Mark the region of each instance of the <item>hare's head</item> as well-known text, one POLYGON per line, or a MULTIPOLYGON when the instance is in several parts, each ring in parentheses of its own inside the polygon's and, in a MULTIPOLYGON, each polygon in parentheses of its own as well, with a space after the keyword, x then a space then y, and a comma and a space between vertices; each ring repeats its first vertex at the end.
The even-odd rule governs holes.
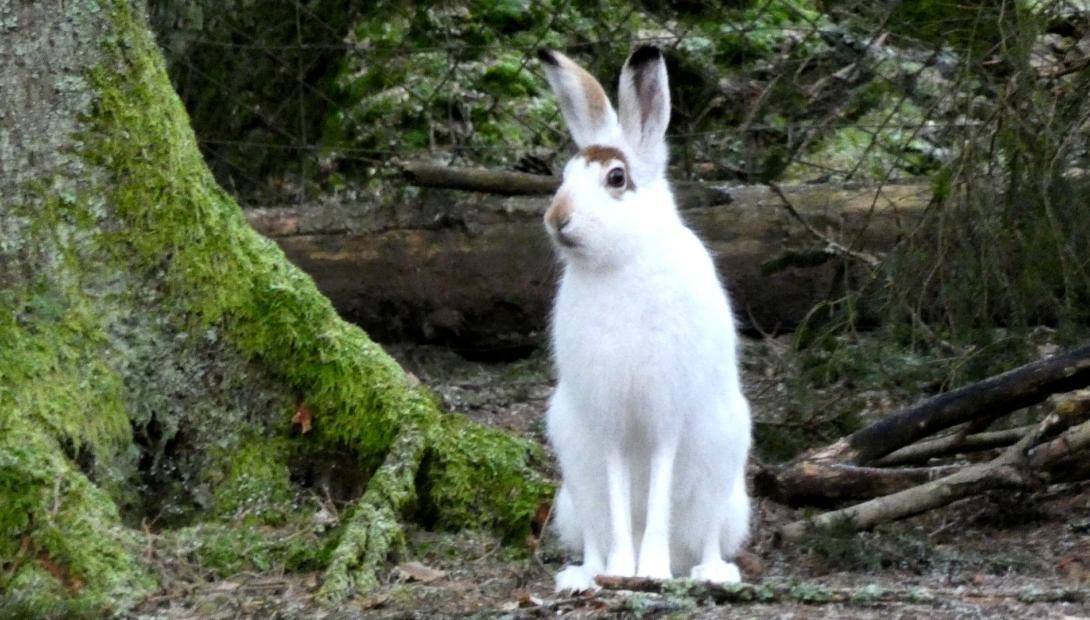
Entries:
POLYGON ((668 221, 676 219, 676 211, 665 176, 667 152, 664 136, 669 121, 670 103, 665 64, 658 48, 647 46, 632 52, 621 72, 616 113, 599 81, 562 53, 542 49, 539 58, 579 152, 565 166, 562 184, 545 216, 546 228, 565 259, 610 263, 623 260, 637 250, 668 221))

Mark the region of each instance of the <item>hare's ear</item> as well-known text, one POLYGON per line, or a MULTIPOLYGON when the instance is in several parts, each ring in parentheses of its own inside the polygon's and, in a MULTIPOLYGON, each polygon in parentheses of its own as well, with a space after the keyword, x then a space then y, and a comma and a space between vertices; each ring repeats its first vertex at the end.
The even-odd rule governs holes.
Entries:
POLYGON ((620 136, 616 114, 600 83, 584 69, 563 54, 542 48, 538 53, 548 81, 557 98, 558 103, 576 145, 580 148, 596 144, 616 145, 620 136))
POLYGON ((645 176, 658 176, 664 173, 667 157, 667 151, 664 137, 670 119, 670 100, 667 74, 664 60, 659 48, 645 45, 633 52, 626 62, 621 74, 618 92, 620 122, 626 142, 634 152, 641 174, 645 176))

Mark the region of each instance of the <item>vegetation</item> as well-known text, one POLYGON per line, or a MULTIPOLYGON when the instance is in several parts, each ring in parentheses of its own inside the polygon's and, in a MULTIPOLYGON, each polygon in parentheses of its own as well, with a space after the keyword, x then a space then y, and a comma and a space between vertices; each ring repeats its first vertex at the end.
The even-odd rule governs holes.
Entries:
MULTIPOLYGON (((535 2, 352 5, 336 16, 314 9, 296 29, 290 16, 269 16, 280 26, 264 28, 250 73, 269 74, 262 64, 276 57, 289 67, 296 58, 280 50, 308 40, 328 54, 306 58, 314 76, 300 81, 289 72, 270 76, 277 101, 289 90, 307 102, 308 141, 316 148, 281 158, 284 167, 261 183, 277 192, 242 193, 245 201, 299 198, 306 188, 386 194, 398 163, 414 159, 545 172, 554 169, 568 148, 566 133, 532 55, 540 45, 562 48, 608 82, 632 46, 650 41, 667 47, 675 106, 671 131, 675 176, 730 181, 859 181, 877 183, 924 174, 934 179, 935 199, 924 224, 905 229, 897 246, 869 274, 847 281, 853 293, 814 313, 814 330, 802 330, 799 345, 811 361, 845 359, 853 353, 825 355, 853 329, 887 325, 889 346, 950 359, 941 341, 964 351, 935 385, 965 382, 1026 358, 1025 348, 979 369, 980 350, 1003 350, 1029 327, 1048 325, 1070 343, 1085 323, 1089 284, 1084 246, 1090 217, 1077 207, 1086 197, 1087 156, 1077 136, 1085 136, 1086 38, 1090 25, 1078 3, 915 2, 880 5, 846 1, 726 2, 713 5, 535 2), (876 298, 885 309, 880 317, 864 311, 876 298), (326 30, 314 40, 305 38, 319 26, 326 30)), ((186 101, 200 92, 186 63, 211 63, 205 73, 244 57, 206 54, 207 40, 230 40, 251 16, 243 9, 234 25, 213 23, 180 31, 169 22, 160 25, 163 38, 174 42, 172 74, 186 101)), ((205 123, 201 105, 191 105, 198 134, 209 140, 245 140, 244 134, 205 123)), ((280 146, 299 146, 298 135, 281 130, 280 146)), ((841 371, 808 363, 826 379, 841 371)), ((219 177, 238 188, 234 172, 219 177)), ((206 141, 205 152, 222 151, 206 141)))
MULTIPOLYGON (((673 157, 682 175, 718 179, 810 179, 819 177, 882 178, 927 173, 941 163, 943 143, 929 131, 914 132, 928 104, 952 82, 949 70, 919 46, 892 47, 876 41, 875 17, 821 12, 816 2, 732 3, 698 9, 611 2, 511 2, 416 4, 378 2, 364 9, 352 3, 335 15, 322 2, 301 16, 266 14, 256 5, 204 20, 184 19, 169 1, 155 15, 176 85, 187 103, 215 170, 224 184, 250 196, 253 191, 299 194, 308 184, 333 189, 362 184, 388 171, 391 162, 418 158, 546 172, 568 144, 559 114, 533 59, 536 48, 549 45, 567 51, 598 75, 612 77, 633 45, 650 42, 666 46, 675 93, 673 157), (916 92, 922 74, 927 88, 916 92), (235 93, 253 81, 261 85, 235 93)), ((207 8, 198 14, 220 14, 207 8)))

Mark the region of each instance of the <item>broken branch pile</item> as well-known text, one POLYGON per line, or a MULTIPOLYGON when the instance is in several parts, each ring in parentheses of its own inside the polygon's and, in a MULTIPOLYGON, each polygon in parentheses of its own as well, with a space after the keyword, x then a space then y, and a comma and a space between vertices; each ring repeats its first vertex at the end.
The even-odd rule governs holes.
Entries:
POLYGON ((985 380, 920 401, 827 446, 810 452, 785 465, 760 471, 755 480, 757 493, 791 505, 825 505, 851 501, 863 501, 786 525, 778 532, 785 540, 797 540, 810 531, 844 527, 864 529, 886 522, 915 515, 969 496, 1000 488, 1031 489, 1055 482, 1077 480, 1090 474, 1090 469, 1080 465, 1090 460, 1090 367, 1090 345, 1039 360, 985 380), (1033 424, 1011 425, 1009 415, 1048 400, 1048 410, 1033 424), (1008 427, 989 430, 993 424, 1008 427))

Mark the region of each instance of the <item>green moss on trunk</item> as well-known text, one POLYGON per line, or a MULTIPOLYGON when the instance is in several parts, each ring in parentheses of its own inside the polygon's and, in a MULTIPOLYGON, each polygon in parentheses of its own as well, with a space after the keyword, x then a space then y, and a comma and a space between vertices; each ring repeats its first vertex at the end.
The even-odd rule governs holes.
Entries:
POLYGON ((534 512, 552 488, 537 472, 540 447, 442 412, 431 394, 412 384, 400 367, 360 330, 342 321, 307 276, 288 262, 274 243, 252 232, 234 201, 216 185, 202 160, 182 106, 172 90, 142 14, 125 1, 69 2, 69 14, 26 26, 43 28, 42 38, 78 36, 66 19, 106 22, 88 30, 110 33, 92 44, 97 58, 67 87, 86 90, 88 106, 75 110, 77 134, 53 139, 76 147, 64 152, 65 165, 39 169, 33 187, 3 198, 12 211, 0 218, 0 231, 15 231, 0 250, 16 267, 0 271, 7 289, 0 298, 0 592, 21 594, 0 599, 0 611, 31 614, 64 608, 92 613, 128 608, 155 587, 155 570, 145 560, 136 526, 145 515, 188 528, 158 534, 219 562, 221 576, 239 568, 225 559, 260 548, 264 564, 296 565, 312 570, 329 556, 327 551, 302 558, 291 544, 280 544, 254 528, 262 524, 305 523, 310 517, 292 501, 303 491, 290 480, 292 458, 335 451, 350 454, 367 475, 383 463, 347 524, 314 547, 336 549, 330 584, 348 566, 353 580, 336 586, 341 595, 373 583, 374 570, 400 537, 399 521, 416 496, 443 526, 491 525, 511 535, 527 531, 534 512), (312 412, 314 429, 303 436, 291 431, 290 417, 300 401, 312 412))

